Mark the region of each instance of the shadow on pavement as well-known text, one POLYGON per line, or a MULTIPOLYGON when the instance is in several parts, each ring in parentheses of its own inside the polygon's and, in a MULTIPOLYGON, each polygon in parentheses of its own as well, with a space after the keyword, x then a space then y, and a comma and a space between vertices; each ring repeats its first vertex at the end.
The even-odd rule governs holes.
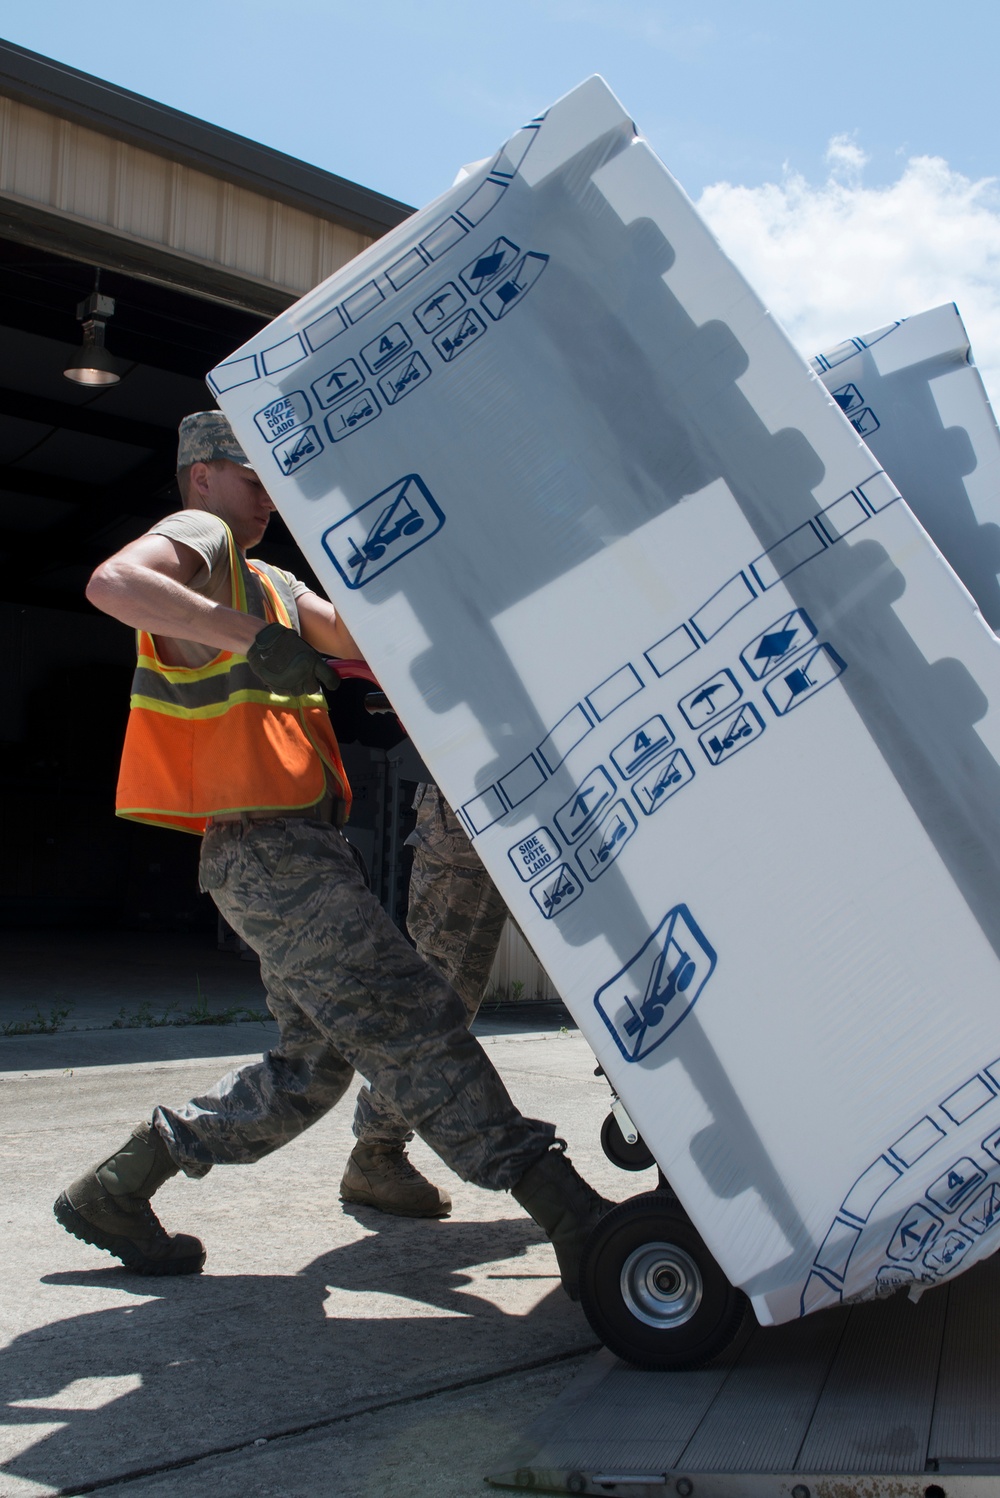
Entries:
MULTIPOLYGON (((258 1055, 278 1042, 278 1026, 270 1021, 254 1021, 220 1025, 147 1026, 119 1029, 79 1029, 39 1035, 13 1035, 0 1038, 0 1074, 80 1068, 258 1055)), ((474 1033, 480 1038, 518 1034, 557 1033, 562 1029, 577 1030, 575 1022, 560 1002, 528 1003, 484 1007, 474 1024, 474 1033)))
POLYGON ((17 1337, 0 1357, 0 1384, 9 1425, 49 1425, 49 1431, 3 1468, 8 1474, 65 1492, 322 1423, 349 1412, 491 1374, 594 1343, 586 1321, 562 1294, 551 1258, 506 1266, 545 1240, 527 1218, 478 1222, 402 1221, 360 1208, 355 1214, 370 1235, 319 1256, 294 1275, 236 1275, 144 1280, 117 1268, 47 1275, 40 1284, 121 1290, 136 1295, 136 1303, 74 1316, 17 1337))
POLYGON ((118 1065, 124 1065, 256 1055, 277 1042, 278 1030, 274 1022, 255 1022, 227 1025, 196 1025, 176 1027, 143 1027, 132 1029, 95 1029, 71 1031, 50 1035, 10 1036, 0 1039, 0 1074, 118 1065))

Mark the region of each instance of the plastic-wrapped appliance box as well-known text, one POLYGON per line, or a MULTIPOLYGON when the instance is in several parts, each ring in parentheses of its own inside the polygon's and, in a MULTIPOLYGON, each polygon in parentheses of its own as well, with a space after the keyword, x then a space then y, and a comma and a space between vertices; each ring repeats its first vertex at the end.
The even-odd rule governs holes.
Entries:
POLYGON ((974 598, 987 622, 997 631, 1000 627, 1000 433, 978 370, 973 363, 969 339, 955 304, 947 304, 840 344, 812 360, 813 367, 974 598))
POLYGON ((212 386, 294 535, 334 600, 710 1251, 765 1324, 902 1284, 933 1285, 1000 1247, 1000 764, 1000 652, 974 605, 844 414, 763 307, 602 80, 593 77, 508 141, 498 154, 284 313, 211 375, 212 386))

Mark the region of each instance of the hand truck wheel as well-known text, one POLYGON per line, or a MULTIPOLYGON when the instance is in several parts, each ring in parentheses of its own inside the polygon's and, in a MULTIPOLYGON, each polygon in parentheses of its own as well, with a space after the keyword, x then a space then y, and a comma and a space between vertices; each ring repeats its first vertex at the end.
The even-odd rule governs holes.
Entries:
POLYGON ((592 1327, 608 1348, 624 1361, 650 1369, 669 1370, 699 1367, 729 1346, 740 1331, 750 1305, 745 1295, 730 1284, 674 1196, 652 1191, 624 1201, 603 1218, 586 1244, 581 1267, 581 1304, 592 1327))
POLYGON ((609 1113, 602 1124, 600 1138, 603 1151, 610 1162, 626 1171, 641 1171, 654 1166, 656 1161, 640 1135, 632 1145, 625 1138, 617 1119, 613 1113, 609 1113))

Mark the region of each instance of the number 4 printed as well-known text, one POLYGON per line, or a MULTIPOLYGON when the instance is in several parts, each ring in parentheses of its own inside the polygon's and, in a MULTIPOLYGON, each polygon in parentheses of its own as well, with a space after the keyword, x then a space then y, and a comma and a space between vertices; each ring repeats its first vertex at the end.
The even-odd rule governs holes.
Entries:
POLYGON ((620 774, 626 779, 630 779, 662 755, 674 743, 674 735, 661 715, 657 715, 642 724, 615 748, 611 757, 620 774))

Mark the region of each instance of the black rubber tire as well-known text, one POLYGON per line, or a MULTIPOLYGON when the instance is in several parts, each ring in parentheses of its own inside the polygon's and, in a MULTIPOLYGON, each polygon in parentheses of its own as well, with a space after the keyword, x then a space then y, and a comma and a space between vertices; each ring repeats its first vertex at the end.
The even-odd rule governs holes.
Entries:
POLYGON ((679 1200, 672 1188, 668 1179, 663 1173, 662 1168, 657 1167, 658 1183, 655 1189, 660 1192, 665 1194, 679 1209, 679 1200))
POLYGON ((654 1157, 640 1136, 635 1144, 629 1144, 625 1139, 617 1119, 613 1113, 608 1113, 602 1125, 600 1137, 603 1151, 610 1162, 625 1171, 640 1171, 653 1167, 656 1163, 654 1157))
POLYGON ((750 1305, 745 1295, 730 1284, 675 1198, 664 1192, 651 1192, 625 1200, 603 1218, 586 1244, 581 1265, 581 1304, 594 1331, 613 1354, 636 1366, 661 1371, 697 1368, 723 1352, 739 1334, 750 1305), (621 1275, 631 1255, 659 1243, 680 1251, 696 1267, 701 1283, 700 1301, 680 1324, 651 1325, 640 1319, 626 1299, 621 1275))

